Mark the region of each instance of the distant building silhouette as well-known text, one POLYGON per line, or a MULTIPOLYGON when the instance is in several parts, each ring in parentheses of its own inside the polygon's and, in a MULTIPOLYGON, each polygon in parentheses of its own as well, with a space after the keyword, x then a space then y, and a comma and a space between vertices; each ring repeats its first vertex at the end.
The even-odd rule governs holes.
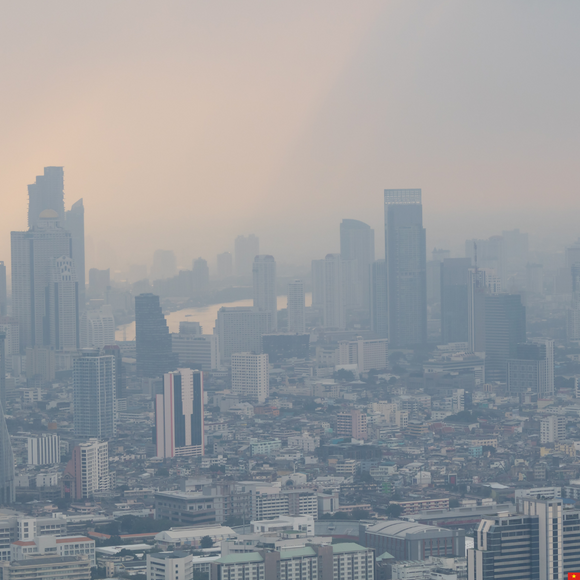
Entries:
POLYGON ((342 261, 340 254, 327 254, 324 261, 323 278, 323 326, 329 328, 346 329, 346 306, 344 298, 344 283, 342 261))
MULTIPOLYGON (((56 338, 59 334, 58 330, 51 326, 59 317, 55 310, 55 302, 47 299, 55 281, 60 279, 65 284, 77 283, 76 273, 72 273, 74 263, 67 260, 72 258, 72 243, 71 234, 61 227, 58 213, 51 209, 46 209, 38 216, 38 220, 28 232, 11 232, 12 267, 12 300, 13 314, 20 324, 21 351, 30 346, 52 346, 56 348, 56 338), (71 269, 71 278, 64 280, 69 277, 61 269, 65 262, 64 270, 71 269)), ((68 293, 70 299, 65 302, 68 313, 75 311, 78 318, 78 292, 76 304, 72 303, 72 293, 68 293)))
POLYGON ((537 395, 541 399, 553 398, 554 394, 554 364, 553 357, 554 341, 549 339, 536 339, 541 342, 532 343, 530 342, 517 345, 516 350, 516 357, 507 361, 507 385, 508 391, 512 396, 526 393, 537 395))
POLYGON ((276 263, 273 256, 269 255, 257 255, 254 259, 252 270, 253 280, 253 304, 255 309, 261 312, 268 312, 272 314, 270 331, 277 330, 277 290, 276 263))
POLYGON ((288 284, 288 300, 287 304, 288 322, 288 332, 302 334, 305 332, 305 303, 304 284, 302 280, 294 280, 288 284))
POLYGON ((360 308, 366 311, 370 311, 370 296, 371 266, 374 261, 375 255, 375 251, 374 230, 369 227, 366 223, 352 219, 343 219, 340 225, 340 252, 342 260, 347 261, 353 260, 357 262, 354 269, 355 274, 351 283, 356 282, 355 299, 355 307, 360 308))
POLYGON ((192 262, 192 281, 194 293, 204 293, 208 291, 209 287, 209 269, 207 261, 200 257, 192 262))
POLYGON ((136 296, 135 300, 137 375, 145 377, 158 377, 177 368, 177 357, 172 353, 170 336, 166 320, 160 305, 159 296, 148 293, 136 296))
POLYGON ((441 329, 442 343, 447 344, 455 342, 468 342, 468 294, 469 272, 472 261, 468 258, 446 258, 440 263, 441 299, 441 329))
POLYGON ((7 316, 7 286, 6 267, 3 261, 0 261, 0 316, 7 316))
POLYGON ((64 172, 63 167, 45 167, 43 175, 37 176, 34 184, 28 185, 29 204, 28 209, 28 227, 32 228, 37 224, 41 214, 45 210, 49 209, 56 212, 59 223, 64 226, 65 222, 64 199, 64 172))
POLYGON ((217 255, 217 275, 218 279, 225 279, 229 278, 233 276, 233 255, 229 252, 224 252, 217 255))
POLYGON ((153 263, 151 269, 150 277, 151 281, 166 279, 175 276, 177 273, 176 257, 172 250, 165 250, 159 249, 154 252, 153 263))
POLYGON ((5 419, 4 407, 0 403, 0 505, 6 505, 15 502, 14 467, 14 458, 10 438, 5 419))
POLYGON ((372 265, 371 302, 371 330, 381 338, 388 338, 388 310, 386 260, 376 260, 372 265))
POLYGON ((71 233, 72 247, 72 259, 74 260, 77 279, 79 284, 79 307, 81 311, 84 310, 86 301, 85 297, 86 283, 85 258, 84 211, 83 199, 80 199, 72 205, 70 210, 66 211, 64 227, 71 233))
POLYGON ((486 295, 485 300, 485 352, 486 356, 485 365, 486 381, 491 382, 496 381, 505 383, 507 379, 507 360, 517 358, 517 345, 526 342, 526 315, 525 308, 522 304, 520 295, 504 294, 496 295, 486 295))
POLYGON ((259 238, 252 234, 246 236, 240 235, 235 240, 235 272, 237 276, 250 276, 252 272, 253 263, 255 256, 259 254, 259 238))
POLYGON ((426 270, 426 236, 422 221, 421 189, 388 189, 384 191, 385 213, 385 251, 387 275, 389 342, 392 346, 407 346, 427 343, 426 270))

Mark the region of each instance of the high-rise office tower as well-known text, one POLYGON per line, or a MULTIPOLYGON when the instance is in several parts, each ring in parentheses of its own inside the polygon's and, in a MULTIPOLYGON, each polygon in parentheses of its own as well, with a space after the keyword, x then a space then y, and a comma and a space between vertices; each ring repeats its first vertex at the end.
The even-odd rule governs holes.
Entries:
POLYGON ((222 307, 218 312, 218 317, 216 321, 216 332, 219 338, 219 353, 221 365, 231 365, 231 354, 241 352, 251 352, 258 354, 262 352, 262 336, 269 333, 272 326, 272 312, 261 312, 251 307, 222 307))
POLYGON ((567 310, 567 338, 569 342, 580 341, 580 263, 576 263, 571 266, 572 286, 572 297, 570 306, 567 310))
POLYGON ((48 330, 49 334, 49 344, 58 351, 65 350, 77 350, 80 346, 80 327, 79 312, 80 308, 79 293, 79 285, 77 279, 75 264, 71 257, 61 256, 52 259, 52 279, 48 288, 49 314, 48 330))
POLYGON ((155 422, 156 452, 158 458, 169 458, 177 456, 199 456, 204 455, 204 405, 203 372, 184 368, 164 374, 164 393, 156 395, 155 404, 155 422))
POLYGON ((102 348, 115 342, 115 321, 111 305, 104 305, 97 309, 84 311, 81 317, 81 348, 102 348))
POLYGON ((153 263, 151 269, 151 276, 150 274, 151 281, 170 278, 177 274, 176 256, 172 250, 165 250, 159 249, 154 252, 153 263))
MULTIPOLYGON (((527 517, 537 517, 539 542, 538 549, 538 568, 540 580, 561 580, 565 578, 564 573, 565 559, 568 554, 564 544, 563 531, 563 503, 561 499, 544 500, 533 498, 521 498, 517 509, 527 517)), ((511 541, 517 546, 517 538, 511 541)), ((535 578, 531 574, 525 578, 535 578)))
POLYGON ((432 259, 426 262, 426 282, 427 304, 432 308, 439 309, 441 297, 440 295, 441 289, 441 267, 440 265, 445 259, 450 258, 450 250, 439 249, 435 248, 432 252, 432 259))
POLYGON ((502 288, 499 279, 492 270, 470 269, 468 276, 468 347, 470 352, 479 353, 485 352, 485 299, 487 295, 498 294, 502 288))
POLYGON ((269 255, 257 255, 254 259, 252 270, 253 278, 253 304, 255 309, 261 312, 268 312, 272 314, 271 319, 272 327, 268 330, 272 331, 277 329, 277 292, 276 263, 273 256, 269 255))
POLYGON ((102 350, 103 354, 107 356, 111 356, 114 358, 115 380, 115 395, 116 399, 120 399, 126 397, 126 386, 125 373, 122 362, 122 354, 119 346, 114 344, 108 343, 102 350))
POLYGON ((3 261, 0 261, 0 316, 7 316, 7 288, 6 267, 3 261))
POLYGON ((72 245, 72 254, 71 256, 75 263, 77 279, 79 284, 79 305, 80 311, 84 310, 85 306, 86 279, 85 262, 84 210, 83 199, 80 199, 72 205, 70 210, 66 211, 64 227, 71 233, 72 245))
POLYGON ((0 405, 6 410, 6 351, 5 344, 6 336, 5 332, 0 330, 0 405))
POLYGON ((485 295, 485 347, 486 359, 485 364, 486 380, 490 382, 495 381, 506 383, 507 379, 507 360, 516 358, 517 352, 517 345, 526 342, 526 313, 525 308, 522 304, 520 295, 505 294, 485 295))
POLYGON ((372 264, 371 305, 371 330, 381 338, 388 338, 388 312, 387 287, 386 260, 377 260, 372 264))
POLYGON ((393 346, 407 346, 427 343, 426 268, 426 236, 422 221, 421 189, 388 189, 384 191, 385 213, 385 251, 387 276, 389 343, 393 346))
POLYGON ((259 253, 259 238, 252 234, 246 236, 240 235, 235 240, 235 272, 237 276, 249 276, 252 274, 252 270, 254 259, 259 253))
POLYGON ((4 333, 6 335, 4 343, 5 367, 6 373, 11 373, 16 370, 15 374, 20 374, 19 368, 13 369, 13 356, 17 356, 20 352, 19 327, 18 321, 14 318, 5 316, 0 318, 0 333, 4 333))
POLYGON ((294 280, 288 284, 288 300, 287 304, 288 322, 288 332, 302 334, 305 332, 305 303, 304 284, 302 280, 294 280))
POLYGON ((520 514, 512 514, 504 512, 491 516, 484 516, 478 525, 473 549, 468 550, 468 580, 486 580, 490 578, 509 578, 515 580, 540 580, 539 570, 540 548, 539 520, 537 516, 529 516, 525 517, 520 514))
POLYGON ((312 295, 312 307, 322 309, 324 302, 324 266, 325 260, 321 259, 316 260, 312 260, 311 265, 312 295))
POLYGON ((340 254, 327 254, 324 261, 323 288, 323 326, 329 328, 346 329, 346 307, 344 299, 344 282, 343 277, 342 262, 340 254))
POLYGON ((200 257, 192 262, 192 275, 193 291, 196 293, 204 293, 208 291, 209 287, 209 268, 206 260, 200 257))
POLYGON ((170 333, 160 305, 159 296, 147 293, 135 296, 136 342, 136 357, 137 375, 145 377, 159 377, 177 368, 177 357, 172 353, 170 333))
POLYGON ((14 469, 14 458, 10 438, 5 419, 4 412, 4 406, 0 403, 0 505, 5 505, 15 502, 14 469))
POLYGON ((371 266, 374 261, 375 251, 374 230, 369 226, 363 222, 351 219, 343 219, 340 225, 340 253, 343 260, 356 260, 356 280, 360 286, 360 294, 356 298, 357 303, 355 307, 370 311, 370 306, 371 294, 370 290, 371 272, 371 266))
POLYGON ((65 224, 64 197, 64 174, 63 167, 44 167, 44 175, 36 177, 35 183, 28 186, 29 203, 28 210, 28 225, 31 229, 37 224, 42 212, 46 210, 53 210, 56 214, 61 225, 65 224))
POLYGON ((225 279, 230 278, 233 274, 233 258, 231 252, 224 252, 217 255, 217 275, 218 279, 225 279))
POLYGON ((457 342, 468 342, 468 294, 469 272, 472 261, 468 258, 446 258, 440 263, 441 272, 440 276, 441 284, 441 327, 442 343, 447 344, 457 342))
POLYGON ((543 338, 544 342, 517 344, 516 353, 516 358, 507 360, 507 382, 508 392, 515 395, 527 393, 536 394, 538 398, 545 399, 553 397, 554 391, 553 340, 543 338))
POLYGON ((231 360, 232 380, 232 393, 263 403, 269 395, 269 363, 267 354, 255 354, 245 352, 232 354, 231 360))
MULTIPOLYGON (((39 216, 32 228, 27 232, 11 232, 12 273, 12 298, 13 316, 19 321, 20 329, 21 351, 30 346, 57 346, 50 341, 55 335, 49 321, 54 320, 54 306, 47 298, 51 286, 54 282, 54 258, 71 258, 72 245, 70 233, 60 226, 58 213, 51 209, 45 209, 39 216)), ((67 304, 67 309, 73 308, 73 304, 67 304)))
POLYGON ((116 404, 116 386, 115 361, 113 356, 103 355, 101 351, 95 349, 82 351, 82 356, 75 358, 73 369, 74 415, 74 430, 76 436, 86 438, 95 438, 106 439, 114 437, 116 432, 115 416, 116 404))

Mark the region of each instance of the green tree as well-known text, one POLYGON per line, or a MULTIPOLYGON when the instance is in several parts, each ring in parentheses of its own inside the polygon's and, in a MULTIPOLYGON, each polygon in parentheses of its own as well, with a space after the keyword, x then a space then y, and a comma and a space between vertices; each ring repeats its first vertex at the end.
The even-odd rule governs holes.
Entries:
POLYGON ((392 503, 390 503, 386 511, 388 516, 396 519, 400 517, 403 511, 403 509, 400 505, 392 503))
POLYGON ((211 537, 206 535, 201 539, 200 546, 203 549, 212 548, 214 543, 211 537))

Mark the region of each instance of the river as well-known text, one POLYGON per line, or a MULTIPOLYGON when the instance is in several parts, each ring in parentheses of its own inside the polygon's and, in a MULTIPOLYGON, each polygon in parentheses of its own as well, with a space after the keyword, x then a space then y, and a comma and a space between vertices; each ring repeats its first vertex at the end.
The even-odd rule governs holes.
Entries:
MULTIPOLYGON (((200 323, 205 334, 212 334, 216 319, 218 310, 222 307, 226 307, 253 306, 253 299, 245 299, 233 302, 215 304, 202 307, 198 307, 188 308, 171 312, 166 314, 166 318, 170 333, 175 333, 179 332, 179 323, 182 321, 194 321, 200 323)), ((130 341, 135 340, 135 322, 121 325, 117 328, 115 338, 119 341, 130 341)), ((278 310, 287 308, 287 296, 277 296, 277 306, 278 310)), ((306 307, 311 306, 312 298, 311 293, 306 293, 305 296, 306 307)))

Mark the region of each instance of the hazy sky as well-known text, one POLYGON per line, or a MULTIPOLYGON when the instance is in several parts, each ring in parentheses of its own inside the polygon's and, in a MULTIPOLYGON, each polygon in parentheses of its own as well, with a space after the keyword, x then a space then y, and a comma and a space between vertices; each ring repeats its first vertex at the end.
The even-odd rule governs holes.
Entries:
POLYGON ((377 246, 382 245, 383 188, 422 187, 429 251, 434 245, 460 248, 466 237, 490 235, 514 227, 537 234, 542 247, 569 242, 580 236, 580 193, 578 189, 580 97, 580 1, 492 0, 469 2, 462 0, 203 1, 100 0, 96 2, 19 0, 0 7, 0 112, 0 260, 10 261, 9 231, 26 228, 27 186, 46 165, 64 165, 67 208, 80 197, 85 199, 87 236, 91 238, 97 266, 106 266, 108 253, 114 267, 150 261, 155 248, 175 249, 182 267, 199 255, 211 260, 218 251, 233 250, 233 238, 240 233, 258 233, 262 252, 273 253, 279 261, 305 262, 338 249, 338 224, 343 217, 362 219, 377 229, 377 246))

